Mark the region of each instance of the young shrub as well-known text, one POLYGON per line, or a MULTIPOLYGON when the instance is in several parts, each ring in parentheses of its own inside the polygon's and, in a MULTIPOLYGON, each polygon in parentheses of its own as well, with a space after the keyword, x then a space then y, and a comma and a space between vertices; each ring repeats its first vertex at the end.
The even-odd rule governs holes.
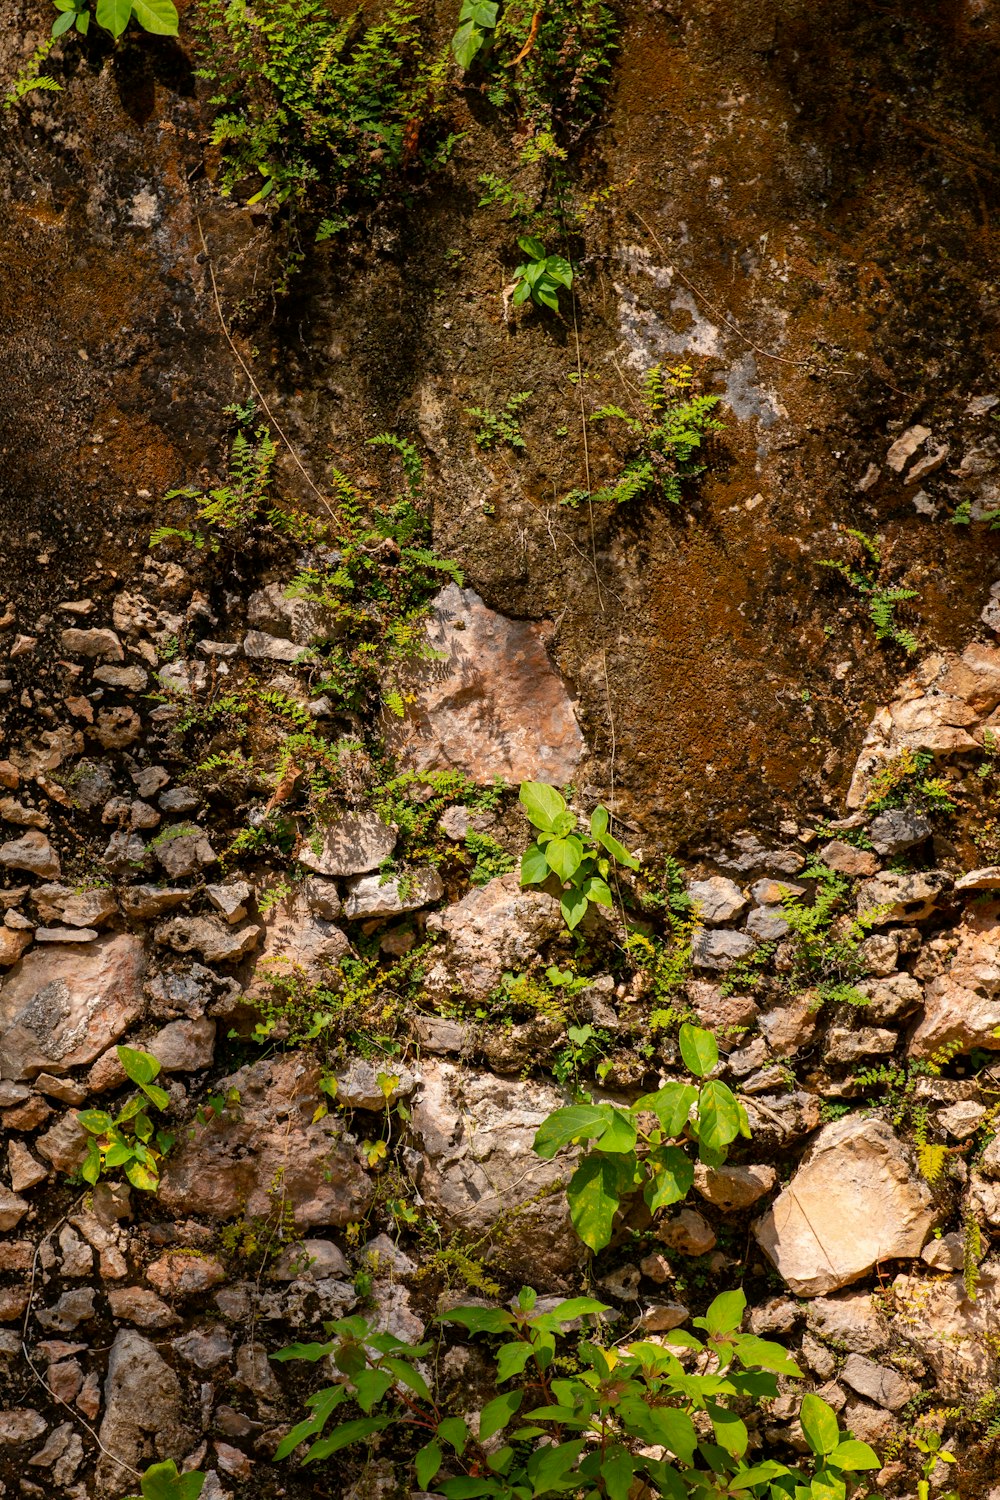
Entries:
POLYGON ((554 874, 562 885, 561 908, 564 919, 571 930, 577 927, 592 903, 609 907, 613 904, 608 881, 612 859, 629 870, 638 871, 640 862, 609 831, 609 814, 603 806, 596 808, 590 820, 589 834, 578 827, 578 819, 555 788, 543 783, 527 782, 521 784, 519 798, 530 821, 538 831, 535 841, 523 855, 521 869, 521 885, 543 884, 554 874))

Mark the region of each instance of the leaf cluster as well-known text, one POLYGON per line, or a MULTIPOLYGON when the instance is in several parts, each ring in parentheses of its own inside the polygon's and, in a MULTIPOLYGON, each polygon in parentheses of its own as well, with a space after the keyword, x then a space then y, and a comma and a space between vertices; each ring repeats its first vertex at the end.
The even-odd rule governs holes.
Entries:
POLYGON ((559 290, 572 288, 573 271, 569 261, 559 255, 549 255, 543 243, 535 237, 526 236, 518 238, 518 245, 527 259, 514 269, 513 305, 519 306, 529 299, 537 305, 559 312, 559 290))
POLYGON ((161 1112, 169 1106, 169 1095, 153 1082, 162 1068, 159 1060, 147 1052, 120 1045, 115 1050, 128 1079, 138 1086, 139 1092, 129 1099, 115 1117, 105 1110, 85 1110, 78 1114, 78 1122, 89 1135, 87 1150, 80 1172, 83 1180, 94 1186, 104 1173, 122 1167, 129 1182, 141 1190, 155 1192, 159 1184, 159 1161, 173 1143, 173 1135, 155 1128, 147 1110, 148 1103, 161 1112))
POLYGON ((598 806, 592 815, 588 833, 581 829, 576 816, 556 789, 543 783, 523 782, 518 796, 529 820, 538 831, 535 840, 524 853, 521 865, 521 885, 543 884, 554 875, 562 887, 560 902, 562 914, 570 930, 577 928, 592 902, 609 908, 613 903, 608 879, 613 861, 632 871, 638 870, 639 862, 609 831, 610 818, 606 808, 598 806))
POLYGON ((913 632, 901 624, 896 616, 897 606, 920 597, 916 590, 899 587, 889 587, 879 582, 883 564, 880 542, 855 528, 846 528, 846 534, 855 542, 855 556, 850 562, 843 559, 820 559, 818 565, 835 571, 865 600, 869 615, 875 627, 876 640, 898 644, 909 656, 920 650, 920 642, 913 632))

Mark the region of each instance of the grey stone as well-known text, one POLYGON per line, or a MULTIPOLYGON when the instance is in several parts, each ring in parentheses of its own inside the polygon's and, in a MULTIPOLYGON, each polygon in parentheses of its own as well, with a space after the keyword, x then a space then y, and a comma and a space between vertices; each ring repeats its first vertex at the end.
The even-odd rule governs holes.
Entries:
POLYGON ((158 799, 158 805, 163 812, 182 815, 195 811, 200 804, 200 798, 197 792, 187 786, 176 786, 161 793, 158 799))
POLYGON ((388 916, 419 909, 440 899, 444 893, 443 881, 437 871, 431 867, 409 869, 386 880, 376 874, 356 877, 348 882, 347 893, 344 902, 344 914, 347 919, 388 916))
POLYGON ((899 1410, 916 1392, 918 1388, 914 1382, 906 1379, 894 1369, 878 1364, 861 1354, 853 1353, 848 1356, 840 1373, 841 1381, 862 1396, 891 1411, 899 1410))
POLYGON ((712 931, 700 927, 695 932, 692 942, 692 961, 695 967, 712 971, 724 971, 751 953, 755 946, 753 938, 743 933, 729 930, 712 931))
POLYGON ((416 1080, 408 1068, 391 1060, 377 1065, 361 1058, 354 1058, 346 1070, 336 1075, 337 1091, 337 1104, 382 1114, 397 1099, 408 1097, 416 1086, 416 1080), (385 1090, 379 1081, 380 1075, 385 1081, 385 1090))
POLYGON ((149 919, 160 915, 174 908, 190 898, 192 893, 189 889, 180 887, 163 887, 149 884, 125 888, 121 893, 122 908, 127 916, 137 919, 149 919))
POLYGON ((150 1445, 158 1458, 172 1457, 179 1462, 194 1446, 196 1435, 186 1424, 187 1403, 179 1380, 151 1343, 134 1329, 119 1329, 109 1355, 104 1391, 105 1414, 99 1432, 103 1452, 96 1471, 100 1491, 118 1493, 133 1488, 132 1475, 123 1465, 133 1469, 147 1465, 150 1445))
POLYGON ((237 963, 256 948, 265 929, 251 922, 241 927, 234 927, 220 917, 206 916, 202 917, 176 917, 158 927, 155 933, 157 943, 169 946, 181 953, 199 952, 207 963, 237 963))
POLYGON ((397 840, 396 830, 387 825, 374 813, 346 814, 317 828, 298 851, 297 858, 302 865, 320 875, 342 877, 365 873, 374 870, 393 854, 397 840))
POLYGON ((197 875, 203 867, 215 863, 216 856, 204 831, 196 826, 182 823, 168 828, 154 840, 151 846, 158 861, 169 877, 175 879, 197 875))
POLYGON ((124 653, 118 636, 111 629, 85 629, 70 627, 62 631, 60 635, 61 649, 68 654, 94 658, 105 657, 118 662, 124 661, 124 653))
POLYGON ((49 880, 58 880, 61 873, 60 862, 47 837, 37 830, 31 830, 19 838, 0 845, 0 865, 6 868, 24 870, 49 880))
POLYGON ((687 886, 687 894, 695 904, 699 920, 707 925, 726 924, 739 918, 747 909, 749 903, 736 883, 726 877, 715 875, 702 880, 690 881, 687 886))
POLYGON ((885 1056, 894 1052, 898 1039, 894 1031, 875 1028, 832 1027, 828 1035, 826 1057, 828 1061, 835 1064, 853 1064, 875 1056, 885 1056))
POLYGON ((207 884, 204 891, 211 902, 223 915, 228 923, 234 924, 246 917, 246 905, 252 895, 252 888, 247 881, 237 881, 224 884, 207 884))
POLYGON ((889 809, 877 815, 869 825, 868 834, 875 850, 884 857, 891 858, 925 841, 932 833, 931 821, 921 812, 911 809, 889 809))
POLYGON ((461 901, 429 915, 426 921, 427 931, 441 933, 448 940, 447 947, 428 969, 423 980, 427 994, 443 1001, 458 992, 467 1000, 485 1001, 500 982, 505 970, 524 971, 536 962, 541 948, 565 930, 558 900, 545 893, 521 888, 518 874, 510 873, 469 891, 461 901))
POLYGON ((787 935, 790 929, 783 910, 780 906, 776 907, 757 906, 748 916, 745 926, 745 931, 762 942, 776 941, 787 935))
POLYGON ((283 639, 257 630, 251 630, 246 633, 243 642, 244 652, 250 659, 282 662, 292 664, 313 654, 310 649, 287 639, 283 639))
POLYGON ((941 898, 952 886, 952 879, 946 872, 938 870, 898 873, 886 871, 863 883, 859 890, 858 910, 874 925, 918 922, 933 914, 941 898))

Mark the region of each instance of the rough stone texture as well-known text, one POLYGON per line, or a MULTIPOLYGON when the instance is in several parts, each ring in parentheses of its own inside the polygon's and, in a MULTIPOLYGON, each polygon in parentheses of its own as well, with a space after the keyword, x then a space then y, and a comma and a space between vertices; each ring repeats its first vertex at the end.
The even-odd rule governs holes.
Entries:
POLYGON ((931 835, 932 827, 928 816, 913 809, 886 809, 875 817, 868 826, 868 836, 877 853, 886 858, 892 858, 925 841, 931 835))
POLYGON ((712 876, 705 879, 688 882, 687 894, 696 905, 698 919, 707 925, 720 925, 735 921, 747 910, 749 904, 738 885, 728 877, 712 876))
POLYGON ((29 1078, 42 1071, 58 1074, 91 1062, 114 1041, 121 1037, 142 1012, 143 945, 137 938, 123 934, 101 939, 82 950, 63 951, 59 948, 32 950, 4 980, 0 989, 0 1065, 7 1077, 29 1078))
POLYGON ((424 985, 429 994, 447 996, 454 990, 474 1000, 484 1000, 496 988, 505 970, 523 971, 533 962, 543 945, 565 931, 558 901, 545 893, 520 887, 519 876, 514 872, 470 891, 460 902, 428 917, 427 931, 442 933, 448 941, 447 956, 432 963, 425 976, 424 985))
POLYGON ((566 1273, 580 1262, 585 1252, 570 1223, 565 1194, 545 1192, 566 1180, 569 1169, 564 1152, 548 1163, 533 1155, 530 1144, 541 1121, 564 1101, 556 1089, 544 1083, 521 1082, 468 1071, 448 1062, 426 1061, 420 1091, 412 1107, 412 1130, 422 1152, 417 1184, 430 1209, 447 1232, 489 1237, 489 1258, 498 1259, 511 1274, 529 1276, 540 1290, 560 1290, 566 1273))
POLYGON ((203 830, 191 825, 175 824, 156 839, 153 846, 157 860, 169 877, 175 879, 197 875, 201 869, 214 863, 216 858, 210 842, 203 830))
POLYGON ((740 932, 725 930, 712 931, 705 928, 700 928, 695 931, 692 941, 692 960, 696 968, 712 971, 724 971, 753 951, 755 944, 752 937, 740 932))
POLYGON ((317 828, 298 850, 297 857, 301 864, 320 875, 342 877, 366 873, 375 869, 392 855, 397 839, 396 832, 382 821, 376 813, 361 813, 343 816, 317 828))
POLYGON ((0 845, 0 865, 9 869, 24 870, 49 880, 58 880, 61 873, 60 862, 47 837, 37 830, 31 830, 18 839, 8 841, 0 845))
POLYGON ((917 1271, 896 1277, 892 1287, 897 1315, 893 1322, 893 1329, 931 1366, 942 1399, 967 1400, 995 1388, 995 1360, 990 1346, 1000 1312, 1000 1267, 995 1260, 981 1265, 974 1303, 968 1297, 961 1276, 928 1276, 917 1271))
MULTIPOLYGON (((343 931, 332 922, 313 912, 307 890, 297 891, 271 908, 265 920, 265 933, 263 946, 255 960, 252 993, 259 993, 266 989, 270 980, 299 970, 309 979, 315 981, 349 951, 349 942, 343 931)), ((329 903, 325 903, 327 909, 334 909, 329 903)))
POLYGON ((870 1292, 850 1292, 838 1296, 818 1297, 806 1307, 807 1322, 813 1332, 837 1347, 864 1354, 875 1354, 887 1348, 892 1336, 889 1323, 883 1311, 876 1306, 870 1292))
POLYGON ((268 1216, 277 1192, 299 1226, 343 1225, 362 1216, 372 1197, 373 1185, 362 1169, 356 1145, 334 1116, 312 1121, 320 1098, 318 1075, 294 1054, 273 1062, 259 1062, 218 1083, 218 1091, 239 1090, 240 1106, 203 1126, 195 1125, 193 1137, 183 1135, 166 1162, 158 1198, 165 1210, 178 1215, 197 1214, 223 1221, 239 1214, 268 1216))
POLYGON ((355 1058, 347 1069, 336 1075, 337 1092, 336 1096, 338 1103, 346 1107, 378 1112, 382 1112, 398 1098, 406 1097, 413 1093, 417 1080, 408 1068, 389 1059, 378 1065, 361 1058, 355 1058), (380 1076, 385 1080, 385 1089, 379 1081, 380 1076))
POLYGON ((849 1116, 824 1127, 768 1213, 755 1226, 756 1238, 791 1289, 800 1296, 817 1296, 856 1281, 882 1260, 918 1256, 935 1222, 936 1212, 930 1191, 911 1164, 909 1153, 886 1122, 878 1119, 849 1116))
POLYGON ((958 928, 958 940, 953 956, 944 972, 930 979, 925 987, 924 1013, 911 1038, 908 1051, 912 1057, 928 1058, 944 1044, 955 1042, 963 1052, 977 1046, 992 1051, 1000 1047, 1000 902, 971 906, 964 914, 958 928))
POLYGON ((736 1166, 725 1165, 718 1168, 708 1168, 698 1162, 695 1167, 694 1185, 697 1192, 710 1203, 724 1211, 742 1210, 750 1206, 773 1189, 777 1178, 776 1170, 768 1165, 736 1166))
POLYGON ((881 1365, 859 1354, 850 1354, 845 1362, 840 1374, 840 1380, 862 1396, 891 1411, 899 1410, 918 1391, 918 1386, 891 1368, 881 1365))
POLYGON ((878 857, 870 851, 860 848, 840 840, 832 840, 820 849, 819 858, 823 864, 841 874, 851 878, 869 877, 875 874, 879 865, 878 857))
POLYGON ((349 882, 343 908, 345 918, 349 920, 371 917, 390 916, 421 908, 439 900, 444 895, 444 885, 438 872, 432 868, 415 868, 402 875, 383 880, 379 875, 359 876, 349 882))
POLYGON ((933 870, 924 872, 902 873, 885 872, 863 883, 858 892, 859 911, 866 913, 875 925, 887 925, 894 922, 912 923, 921 921, 933 913, 942 895, 951 888, 952 880, 945 872, 933 870))
POLYGON ((416 696, 402 724, 390 723, 387 737, 403 766, 421 771, 459 770, 484 785, 498 777, 513 783, 532 779, 561 786, 572 779, 585 747, 569 696, 546 651, 544 625, 509 619, 487 608, 477 593, 451 583, 439 595, 426 630, 428 645, 443 658, 417 668, 407 690, 416 696))
POLYGON ((178 1378, 147 1338, 130 1329, 121 1329, 116 1335, 109 1356, 104 1391, 105 1414, 99 1430, 102 1445, 115 1459, 102 1455, 97 1470, 100 1494, 116 1494, 129 1486, 130 1476, 121 1465, 145 1468, 150 1458, 174 1458, 178 1463, 192 1447, 196 1436, 187 1424, 188 1407, 178 1378))
POLYGON ((247 618, 253 630, 296 643, 300 650, 317 640, 332 640, 342 631, 333 612, 319 603, 299 598, 288 598, 284 585, 275 583, 256 591, 248 599, 247 618))
POLYGON ((32 901, 37 906, 40 919, 46 923, 58 921, 74 927, 88 928, 102 925, 117 913, 117 903, 112 892, 106 889, 78 890, 63 885, 47 884, 35 888, 32 893, 32 901))
POLYGON ((181 953, 198 952, 207 963, 233 964, 238 962, 257 947, 263 929, 253 922, 240 927, 233 927, 222 917, 204 916, 200 917, 177 917, 157 928, 155 935, 156 941, 181 953))

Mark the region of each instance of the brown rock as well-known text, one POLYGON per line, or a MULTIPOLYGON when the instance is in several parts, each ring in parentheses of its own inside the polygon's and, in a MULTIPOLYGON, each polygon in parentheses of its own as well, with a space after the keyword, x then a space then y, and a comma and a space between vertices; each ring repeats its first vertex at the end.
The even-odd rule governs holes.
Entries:
POLYGON ((15 1193, 26 1191, 48 1177, 48 1169, 36 1161, 27 1147, 20 1141, 12 1140, 8 1148, 8 1162, 11 1185, 15 1193))
POLYGON ((60 863, 47 837, 39 831, 31 830, 20 838, 0 845, 0 865, 12 869, 22 869, 48 879, 58 879, 60 875, 60 863))
POLYGON ((509 874, 470 891, 460 902, 428 917, 427 930, 441 932, 449 940, 447 954, 436 960, 424 977, 427 993, 444 997, 456 991, 471 1000, 485 1000, 499 984, 505 970, 524 971, 536 961, 540 947, 563 931, 563 922, 558 901, 547 894, 521 888, 518 874, 509 874))
POLYGON ((0 1183, 0 1231, 5 1232, 14 1229, 27 1212, 29 1206, 26 1201, 0 1183))
POLYGON ((391 856, 397 841, 396 830, 386 825, 374 812, 344 815, 318 827, 298 851, 297 858, 302 865, 320 875, 341 877, 366 873, 375 869, 391 856))
POLYGON ((76 1360, 65 1360, 50 1365, 46 1377, 46 1382, 50 1391, 56 1400, 69 1404, 76 1398, 83 1386, 84 1372, 76 1360))
POLYGON ((928 1058, 945 1044, 957 1043, 960 1050, 967 1051, 974 1047, 990 1050, 1000 1049, 1000 901, 967 907, 957 930, 957 946, 944 972, 928 980, 924 995, 924 1013, 910 1041, 908 1052, 915 1058, 928 1058))
POLYGON ((129 1490, 133 1476, 121 1467, 125 1463, 133 1469, 145 1463, 151 1439, 158 1457, 170 1456, 179 1461, 192 1449, 196 1435, 185 1423, 186 1405, 180 1381, 151 1343, 133 1329, 120 1329, 110 1352, 104 1394, 106 1411, 99 1434, 103 1450, 96 1475, 99 1492, 129 1490))
POLYGON ((109 1305, 113 1316, 120 1321, 131 1323, 137 1327, 158 1329, 174 1327, 180 1324, 181 1320, 163 1300, 148 1288, 127 1286, 109 1288, 107 1293, 109 1305))
POLYGON ((930 1190, 912 1165, 909 1153, 884 1120, 849 1115, 822 1128, 791 1180, 754 1230, 759 1243, 793 1292, 801 1296, 817 1296, 857 1280, 881 1260, 918 1256, 938 1216, 930 1190))
POLYGON ((120 641, 115 633, 109 629, 84 629, 73 627, 62 630, 60 637, 61 649, 68 654, 83 656, 89 658, 105 658, 119 662, 124 660, 124 653, 120 641))
POLYGON ((112 891, 102 888, 79 890, 63 885, 49 883, 36 888, 32 892, 32 900, 38 909, 40 920, 47 924, 60 922, 72 927, 86 928, 99 926, 117 914, 117 905, 112 891))
POLYGON ((698 1211, 691 1209, 682 1209, 657 1228, 657 1237, 671 1248, 685 1255, 698 1256, 707 1254, 714 1249, 717 1242, 716 1237, 710 1225, 698 1211))
POLYGON ((9 1287, 0 1289, 0 1322, 4 1323, 18 1321, 23 1315, 28 1303, 29 1294, 26 1287, 9 1287))
POLYGON ((772 1190, 777 1179, 775 1169, 768 1165, 706 1167, 699 1162, 695 1168, 695 1190, 709 1202, 725 1211, 741 1210, 748 1207, 772 1190))
POLYGON ((566 688, 553 667, 544 644, 545 627, 533 622, 510 620, 486 608, 478 594, 450 583, 439 595, 425 634, 437 658, 411 668, 408 690, 415 698, 404 721, 389 724, 388 740, 402 768, 420 770, 462 770, 476 782, 537 780, 562 785, 572 779, 585 747, 566 688))
POLYGON ((214 1056, 216 1032, 216 1023, 208 1017, 171 1021, 153 1037, 147 1048, 160 1062, 164 1072, 169 1073, 201 1070, 211 1066, 214 1056))
POLYGON ((139 715, 125 704, 101 709, 97 715, 95 724, 90 731, 104 749, 122 749, 134 743, 141 736, 142 724, 139 715))
POLYGON ((182 953, 198 952, 210 964, 237 963, 257 946, 263 929, 253 922, 239 927, 230 926, 223 918, 214 916, 196 917, 176 917, 158 927, 155 934, 156 942, 182 953))
POLYGON ((0 1411, 0 1446, 17 1446, 37 1440, 47 1429, 47 1424, 39 1412, 30 1408, 19 1408, 0 1411))
POLYGON ((146 884, 127 888, 121 894, 122 908, 126 915, 135 919, 148 919, 156 917, 191 898, 192 892, 188 888, 162 887, 146 884))
POLYGON ((862 849, 839 840, 832 840, 819 850, 819 859, 831 869, 850 878, 861 878, 873 876, 880 865, 877 856, 871 851, 862 849))
POLYGON ((444 893, 443 881, 437 871, 430 867, 408 869, 403 874, 384 880, 378 875, 358 876, 348 882, 347 894, 344 901, 344 916, 349 920, 391 916, 421 908, 440 899, 444 893))
POLYGON ((26 1131, 36 1129, 47 1122, 52 1114, 52 1110, 45 1100, 36 1095, 32 1095, 22 1104, 12 1109, 5 1110, 2 1117, 3 1127, 7 1130, 21 1130, 26 1131))
POLYGON ((37 1150, 60 1172, 70 1173, 76 1170, 83 1162, 89 1137, 86 1131, 78 1122, 76 1110, 70 1110, 64 1115, 44 1134, 36 1139, 37 1150))
POLYGON ((31 946, 33 934, 31 930, 16 930, 3 926, 0 930, 0 967, 10 967, 17 963, 25 951, 31 946))
POLYGON ((175 879, 197 875, 202 868, 216 862, 216 856, 208 839, 203 830, 192 824, 175 824, 168 828, 154 840, 151 846, 158 861, 170 878, 175 879))
POLYGON ((226 1279, 226 1272, 218 1260, 211 1256, 184 1250, 170 1251, 146 1268, 146 1277, 163 1297, 173 1299, 196 1295, 202 1295, 226 1279))
POLYGON ((0 1060, 8 1077, 29 1078, 40 1072, 60 1073, 91 1062, 136 1021, 142 1010, 142 980, 145 963, 142 943, 135 937, 123 934, 103 938, 82 950, 66 950, 59 947, 32 950, 5 979, 0 990, 0 1060))
POLYGON ((261 994, 273 980, 294 971, 301 971, 305 978, 314 982, 322 978, 325 971, 351 950, 344 932, 330 921, 313 914, 306 895, 298 891, 270 909, 266 918, 264 945, 255 963, 250 993, 261 994))
POLYGON ((819 1001, 812 991, 804 991, 795 995, 785 1004, 760 1016, 759 1025, 773 1052, 780 1057, 787 1057, 810 1044, 815 1037, 819 1022, 819 1001))
POLYGON ((271 1062, 260 1062, 219 1083, 220 1093, 234 1087, 240 1093, 240 1107, 203 1126, 195 1125, 193 1136, 184 1136, 167 1159, 158 1200, 167 1211, 222 1220, 243 1212, 249 1217, 270 1212, 276 1184, 298 1226, 343 1225, 362 1216, 371 1200, 373 1187, 361 1166, 354 1143, 333 1116, 312 1120, 320 1099, 317 1074, 294 1055, 271 1062))
POLYGON ((918 922, 933 914, 942 895, 951 888, 952 880, 945 872, 937 870, 899 873, 886 871, 861 885, 858 895, 858 909, 875 925, 918 922))

